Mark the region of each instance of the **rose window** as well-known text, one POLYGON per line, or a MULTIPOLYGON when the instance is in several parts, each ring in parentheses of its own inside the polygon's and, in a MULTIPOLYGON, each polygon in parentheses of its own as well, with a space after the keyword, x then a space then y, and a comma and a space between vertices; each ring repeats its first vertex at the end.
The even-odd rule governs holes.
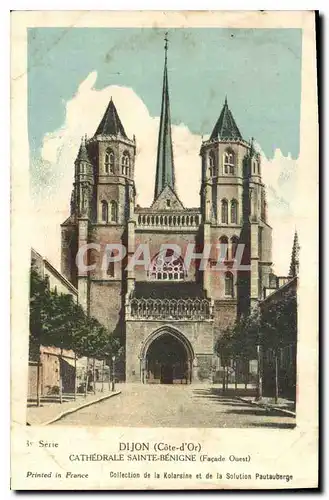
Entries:
POLYGON ((150 279, 155 280, 182 280, 186 277, 186 272, 184 264, 183 259, 171 250, 165 250, 157 255, 153 260, 151 264, 149 275, 150 279))

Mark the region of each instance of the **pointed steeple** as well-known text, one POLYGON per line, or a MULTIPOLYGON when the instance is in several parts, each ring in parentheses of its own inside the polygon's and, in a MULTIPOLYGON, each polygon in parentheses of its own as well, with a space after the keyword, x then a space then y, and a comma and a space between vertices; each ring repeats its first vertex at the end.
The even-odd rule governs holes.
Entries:
POLYGON ((300 248, 298 240, 298 236, 297 231, 295 231, 293 245, 291 259, 289 274, 289 276, 294 277, 298 275, 299 271, 299 254, 300 248))
POLYGON ((89 158, 86 146, 86 136, 84 137, 82 137, 80 146, 76 160, 77 161, 84 161, 90 163, 90 159, 89 158))
POLYGON ((218 119, 210 137, 210 140, 216 140, 214 139, 223 140, 242 140, 242 136, 231 112, 228 106, 227 97, 225 97, 225 101, 220 115, 218 119))
POLYGON ((125 138, 128 138, 125 131, 117 111, 115 106, 111 97, 110 101, 103 117, 95 133, 95 136, 100 135, 111 135, 116 136, 120 135, 125 138))
POLYGON ((172 142, 171 131, 171 126, 170 107, 168 81, 167 66, 167 59, 168 41, 166 33, 165 42, 165 56, 163 80, 162 102, 161 109, 160 125, 158 139, 157 161, 156 170, 156 178, 154 196, 155 200, 167 184, 175 191, 175 177, 172 142))

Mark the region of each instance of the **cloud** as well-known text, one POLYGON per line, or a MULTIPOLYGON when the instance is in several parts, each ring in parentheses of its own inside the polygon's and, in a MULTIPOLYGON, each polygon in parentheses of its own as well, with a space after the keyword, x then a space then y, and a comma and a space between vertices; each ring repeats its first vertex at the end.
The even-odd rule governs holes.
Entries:
MULTIPOLYGON (((45 135, 39 160, 33 169, 35 174, 32 180, 33 246, 50 260, 54 266, 60 269, 60 224, 69 216, 69 206, 74 174, 74 162, 82 136, 86 133, 89 137, 93 135, 112 95, 128 137, 136 135, 137 147, 135 178, 138 196, 136 202, 143 206, 149 206, 152 202, 154 187, 159 117, 152 117, 144 103, 131 88, 112 86, 97 91, 94 87, 98 74, 92 71, 80 85, 75 95, 66 105, 65 123, 58 129, 45 135)), ((273 159, 268 161, 263 154, 263 178, 268 188, 269 222, 273 228, 273 256, 276 271, 280 274, 287 274, 294 229, 294 197, 297 167, 297 161, 282 155, 281 151, 277 150, 273 159), (282 241, 285 246, 282 250, 282 241)), ((201 168, 199 153, 202 136, 192 134, 185 124, 172 127, 175 166, 178 195, 186 206, 199 206, 199 191, 201 168)))
POLYGON ((299 203, 297 186, 298 182, 298 160, 293 160, 289 154, 286 158, 278 148, 275 152, 273 159, 269 160, 262 153, 262 177, 267 189, 268 215, 268 220, 273 229, 273 246, 272 248, 274 267, 275 272, 280 275, 286 275, 289 270, 290 261, 299 203))

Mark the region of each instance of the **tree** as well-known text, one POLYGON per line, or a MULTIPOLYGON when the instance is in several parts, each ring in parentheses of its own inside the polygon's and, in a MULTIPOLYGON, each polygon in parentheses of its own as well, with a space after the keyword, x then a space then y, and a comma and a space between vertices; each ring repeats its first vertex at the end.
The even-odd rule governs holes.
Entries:
POLYGON ((247 388, 249 373, 249 360, 257 358, 257 346, 260 341, 261 324, 259 311, 256 308, 250 315, 242 316, 236 321, 234 325, 228 327, 219 338, 216 345, 216 351, 221 358, 225 373, 231 360, 233 360, 235 369, 235 383, 237 388, 237 373, 240 359, 242 362, 244 367, 245 377, 245 384, 247 388))
POLYGON ((215 346, 215 350, 219 357, 220 357, 223 368, 223 392, 227 388, 228 382, 228 373, 227 373, 230 361, 234 354, 234 341, 233 332, 232 328, 228 326, 224 331, 218 338, 215 346))
POLYGON ((79 304, 75 303, 73 297, 69 294, 57 293, 56 289, 50 291, 48 277, 42 277, 32 262, 30 277, 30 358, 34 357, 39 362, 41 345, 53 346, 60 348, 62 353, 63 349, 72 349, 78 357, 84 356, 105 359, 119 353, 121 345, 118 339, 113 337, 96 319, 87 315, 79 304))
POLYGON ((296 342, 297 324, 297 300, 295 290, 291 288, 279 299, 281 300, 274 301, 268 306, 263 308, 262 316, 262 320, 264 332, 263 341, 265 347, 270 347, 279 348, 290 343, 296 342))
POLYGON ((30 338, 30 358, 33 359, 39 360, 40 345, 44 334, 45 325, 47 321, 47 311, 50 299, 49 294, 49 289, 48 278, 42 278, 32 263, 30 275, 30 314, 29 318, 30 338))

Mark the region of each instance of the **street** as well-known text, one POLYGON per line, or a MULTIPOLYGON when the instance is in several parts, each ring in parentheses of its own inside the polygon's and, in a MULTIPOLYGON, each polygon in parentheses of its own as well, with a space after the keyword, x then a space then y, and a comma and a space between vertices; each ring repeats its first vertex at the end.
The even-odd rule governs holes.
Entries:
POLYGON ((69 415, 54 423, 53 425, 115 426, 128 427, 194 427, 198 428, 207 427, 236 428, 250 427, 257 428, 263 427, 287 429, 295 427, 295 419, 289 416, 282 415, 274 411, 252 406, 238 400, 232 395, 222 395, 220 389, 212 386, 196 385, 140 385, 118 384, 116 388, 123 392, 119 395, 99 403, 94 404, 69 415))

